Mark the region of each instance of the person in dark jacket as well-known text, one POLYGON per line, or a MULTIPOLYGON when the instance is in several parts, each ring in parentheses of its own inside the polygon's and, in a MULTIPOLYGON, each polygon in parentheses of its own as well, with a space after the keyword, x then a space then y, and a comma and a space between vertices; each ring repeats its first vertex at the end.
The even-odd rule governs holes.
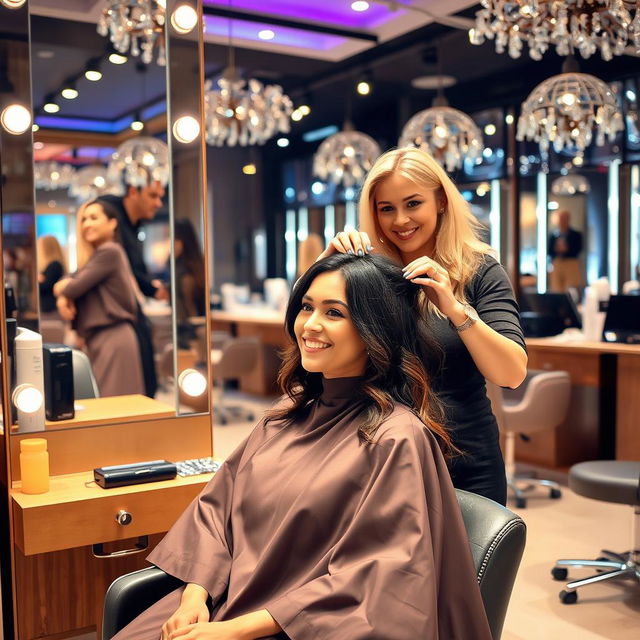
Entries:
MULTIPOLYGON (((143 295, 161 300, 169 300, 169 293, 165 285, 160 281, 152 278, 144 261, 142 243, 138 236, 139 228, 143 221, 153 219, 161 207, 165 191, 160 181, 151 181, 147 186, 139 187, 128 185, 126 194, 122 197, 110 195, 99 196, 98 201, 104 201, 110 204, 117 210, 120 240, 139 288, 143 295)), ((151 334, 151 326, 141 307, 137 304, 135 329, 140 347, 145 385, 145 394, 150 397, 154 397, 157 389, 157 380, 151 334)))

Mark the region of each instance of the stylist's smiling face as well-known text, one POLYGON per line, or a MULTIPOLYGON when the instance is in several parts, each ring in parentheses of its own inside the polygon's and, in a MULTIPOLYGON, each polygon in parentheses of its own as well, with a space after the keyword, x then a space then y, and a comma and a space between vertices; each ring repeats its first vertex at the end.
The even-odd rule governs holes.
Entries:
POLYGON ((435 244, 438 215, 438 202, 435 190, 425 189, 396 172, 380 182, 375 192, 375 211, 380 229, 387 240, 397 247, 402 255, 412 259, 414 253, 418 252, 423 255, 431 255, 435 244))
POLYGON ((321 273, 314 279, 302 300, 302 304, 295 321, 294 330, 300 351, 303 368, 310 372, 322 373, 325 378, 352 377, 364 375, 367 359, 366 346, 352 321, 346 301, 346 290, 344 278, 339 271, 321 273))

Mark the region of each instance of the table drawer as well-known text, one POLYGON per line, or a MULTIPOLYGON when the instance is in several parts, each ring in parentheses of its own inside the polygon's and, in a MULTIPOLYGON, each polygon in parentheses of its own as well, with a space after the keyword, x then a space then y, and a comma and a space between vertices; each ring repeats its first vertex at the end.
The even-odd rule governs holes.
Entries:
POLYGON ((593 387, 599 387, 600 371, 600 362, 598 354, 586 353, 573 353, 553 351, 529 346, 528 351, 528 368, 552 371, 567 371, 571 378, 572 384, 593 387))
POLYGON ((202 488, 205 482, 154 489, 148 484, 149 490, 126 493, 110 494, 105 491, 101 496, 84 499, 23 507, 14 498, 13 503, 15 542, 26 556, 113 541, 167 531, 202 488), (119 524, 115 518, 122 510, 131 515, 131 522, 126 525, 119 524))

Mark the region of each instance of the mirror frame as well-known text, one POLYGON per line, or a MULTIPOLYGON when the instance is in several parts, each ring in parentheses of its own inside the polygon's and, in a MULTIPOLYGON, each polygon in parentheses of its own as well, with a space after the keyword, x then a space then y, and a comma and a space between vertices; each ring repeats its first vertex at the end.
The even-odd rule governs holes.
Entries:
MULTIPOLYGON (((170 151, 171 173, 169 184, 170 236, 171 243, 170 264, 172 297, 176 301, 174 229, 175 212, 184 193, 189 193, 189 210, 198 227, 197 234, 200 238, 204 256, 205 308, 205 345, 210 344, 209 300, 209 277, 206 257, 207 253, 206 185, 203 178, 206 174, 203 122, 203 61, 202 0, 169 0, 166 7, 165 40, 167 52, 167 138, 170 151), (191 144, 183 145, 175 141, 172 132, 173 120, 186 112, 192 115, 200 122, 200 134, 191 144), (169 18, 177 5, 190 4, 198 13, 198 24, 189 34, 179 34, 172 26, 169 18), (192 177, 190 187, 199 180, 199 188, 179 189, 185 175, 192 177), (179 61, 178 73, 171 74, 172 60, 179 61), (183 166, 174 161, 174 154, 180 153, 183 166), (189 83, 189 90, 185 92, 185 83, 189 83)), ((19 136, 11 135, 0 128, 0 154, 3 164, 11 162, 12 166, 24 167, 20 179, 21 191, 28 190, 29 202, 20 204, 19 213, 30 213, 33 221, 31 233, 35 253, 35 197, 33 167, 33 134, 31 128, 19 136), (22 140, 18 154, 7 142, 7 138, 22 140)), ((12 65, 8 70, 17 91, 5 96, 26 106, 33 115, 31 92, 31 45, 29 0, 17 9, 9 9, 0 3, 0 12, 21 23, 20 39, 27 50, 19 59, 9 59, 7 64, 12 65)), ((172 307, 172 333, 174 348, 173 369, 175 385, 175 415, 211 414, 210 395, 211 367, 209 359, 199 368, 207 380, 206 401, 201 397, 202 410, 181 410, 178 382, 180 373, 177 345, 176 303, 172 307)), ((11 185, 4 179, 0 188, 0 210, 4 214, 16 208, 11 205, 11 185)), ((2 394, 5 411, 10 407, 10 390, 6 384, 2 394)), ((37 269, 31 273, 32 287, 37 287, 37 269)), ((9 380, 7 366, 3 366, 3 380, 9 380)), ((3 321, 3 339, 6 346, 6 327, 3 321)), ((124 417, 117 422, 127 423, 131 419, 124 417)), ((36 297, 36 313, 39 304, 36 297)), ((54 426, 45 431, 55 430, 54 426)), ((39 329, 38 319, 35 327, 39 329)), ((4 17, 0 23, 5 24, 4 17)), ((4 282, 4 265, 2 274, 4 282)))

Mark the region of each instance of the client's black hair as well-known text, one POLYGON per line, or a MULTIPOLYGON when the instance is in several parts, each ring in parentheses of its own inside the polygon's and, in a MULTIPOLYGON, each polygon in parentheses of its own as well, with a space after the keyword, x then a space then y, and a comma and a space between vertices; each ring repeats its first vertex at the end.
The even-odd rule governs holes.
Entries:
POLYGON ((420 314, 420 288, 406 279, 400 268, 385 257, 368 254, 362 257, 338 253, 314 263, 301 277, 294 286, 286 312, 285 327, 291 342, 284 355, 279 380, 282 390, 292 398, 293 404, 285 409, 272 411, 267 419, 291 419, 303 415, 309 402, 320 395, 322 388, 322 374, 308 372, 303 368, 294 330, 295 320, 302 307, 302 299, 317 276, 327 272, 338 271, 344 276, 347 302, 351 319, 367 347, 368 359, 364 376, 363 392, 369 406, 359 431, 364 439, 371 440, 381 422, 392 410, 395 403, 401 403, 413 409, 447 449, 450 445, 449 436, 440 424, 441 412, 430 386, 425 362, 432 362, 439 349, 426 331, 426 326, 420 314))

